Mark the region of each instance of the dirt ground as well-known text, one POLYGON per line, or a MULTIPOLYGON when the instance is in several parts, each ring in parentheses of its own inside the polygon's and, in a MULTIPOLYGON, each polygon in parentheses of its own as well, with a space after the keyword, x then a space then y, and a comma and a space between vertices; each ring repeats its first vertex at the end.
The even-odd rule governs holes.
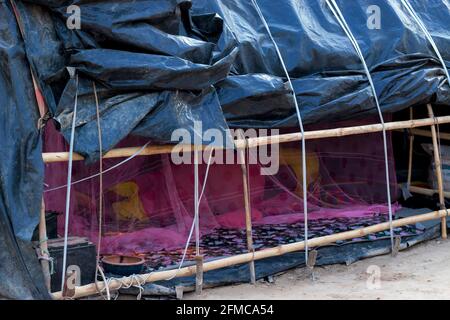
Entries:
POLYGON ((274 277, 274 282, 258 281, 257 285, 245 284, 207 289, 199 297, 194 293, 186 294, 184 299, 310 299, 450 299, 450 240, 432 240, 400 252, 396 258, 386 255, 362 260, 348 266, 344 265, 333 265, 315 268, 315 281, 302 269, 291 270, 281 275, 274 277))

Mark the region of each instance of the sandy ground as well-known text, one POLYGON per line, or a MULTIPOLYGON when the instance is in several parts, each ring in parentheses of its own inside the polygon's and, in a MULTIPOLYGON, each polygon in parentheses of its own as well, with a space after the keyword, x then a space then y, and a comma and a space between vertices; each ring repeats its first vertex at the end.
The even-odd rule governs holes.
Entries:
POLYGON ((281 275, 274 277, 274 282, 259 281, 256 285, 247 284, 205 289, 200 297, 194 293, 186 294, 184 299, 305 299, 450 299, 450 241, 432 240, 400 252, 396 258, 389 255, 380 256, 359 261, 349 266, 343 265, 333 265, 315 268, 315 281, 302 269, 291 270, 281 275))

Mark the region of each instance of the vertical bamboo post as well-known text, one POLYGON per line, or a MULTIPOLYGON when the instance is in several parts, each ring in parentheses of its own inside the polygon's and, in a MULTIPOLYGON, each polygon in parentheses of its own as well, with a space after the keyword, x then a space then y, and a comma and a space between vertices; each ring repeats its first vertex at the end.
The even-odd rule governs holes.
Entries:
POLYGON ((194 193, 195 227, 196 249, 196 254, 195 258, 196 264, 196 292, 199 296, 202 292, 203 282, 203 257, 200 253, 200 243, 199 214, 199 205, 200 207, 199 198, 199 174, 198 170, 199 162, 199 155, 200 151, 195 144, 194 151, 194 174, 195 180, 194 193))
POLYGON ((203 266, 204 260, 202 255, 196 255, 195 259, 196 263, 196 285, 195 290, 197 295, 199 295, 202 293, 203 285, 203 266))
MULTIPOLYGON (((248 174, 246 162, 245 152, 248 148, 239 148, 238 151, 239 156, 241 165, 244 199, 245 212, 246 230, 246 235, 248 252, 254 252, 253 242, 252 235, 252 224, 251 209, 249 189, 248 180, 248 174)), ((255 265, 254 260, 249 261, 250 280, 252 284, 256 284, 256 278, 255 265)), ((242 134, 242 138, 246 139, 245 138, 242 134)))
POLYGON ((49 265, 48 245, 47 241, 48 241, 47 237, 46 224, 45 205, 44 198, 42 198, 40 217, 39 230, 39 243, 41 259, 40 261, 44 276, 45 284, 50 293, 51 287, 51 279, 49 265))
MULTIPOLYGON (((440 206, 441 210, 445 209, 445 202, 443 184, 442 172, 441 161, 438 142, 436 130, 436 126, 433 124, 431 127, 432 140, 433 146, 434 160, 436 175, 438 186, 438 190, 440 206)), ((441 217, 441 231, 442 239, 447 239, 447 234, 446 217, 441 217)), ((431 104, 427 104, 428 114, 430 118, 434 118, 434 115, 431 104)))
MULTIPOLYGON (((409 192, 410 190, 411 183, 412 177, 412 171, 413 155, 414 135, 410 129, 409 142, 409 160, 408 167, 407 186, 409 192)), ((413 110, 414 109, 410 108, 410 120, 413 120, 413 110)))

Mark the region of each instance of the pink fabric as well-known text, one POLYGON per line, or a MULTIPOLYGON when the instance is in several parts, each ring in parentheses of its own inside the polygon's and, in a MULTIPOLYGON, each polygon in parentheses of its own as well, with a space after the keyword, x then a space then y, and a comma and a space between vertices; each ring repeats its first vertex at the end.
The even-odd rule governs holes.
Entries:
MULTIPOLYGON (((173 165, 169 155, 156 156, 139 156, 104 175, 104 210, 102 252, 128 254, 150 252, 155 250, 180 248, 184 246, 193 220, 193 165, 173 165), (125 193, 116 191, 121 186, 125 193), (124 182, 130 183, 125 188, 124 182)), ((361 217, 378 213, 387 213, 383 152, 381 134, 307 141, 307 149, 318 156, 318 177, 308 185, 308 219, 318 219, 330 217, 361 217)), ((298 179, 291 167, 283 165, 276 176, 261 176, 259 165, 249 165, 249 176, 251 196, 252 218, 254 224, 294 223, 303 220, 303 199, 297 188, 298 179)), ((205 234, 218 227, 233 228, 244 228, 245 221, 241 165, 212 165, 200 208, 200 221, 201 233, 205 234)), ((99 181, 97 177, 72 186, 69 234, 85 236, 96 242, 98 227, 98 209, 99 181)), ((45 180, 47 191, 67 183, 67 163, 53 163, 45 165, 45 180)), ((44 151, 67 151, 67 144, 50 123, 45 130, 44 151)), ((45 192, 46 209, 64 213, 66 187, 58 190, 45 192)), ((98 164, 87 166, 81 161, 74 162, 73 182, 98 172, 98 164)), ((118 146, 136 146, 144 144, 147 140, 130 136, 118 146)), ((396 191, 395 169, 391 154, 391 189, 396 191)), ((104 170, 124 159, 104 159, 104 170)), ((204 180, 206 164, 201 164, 200 169, 200 181, 204 180)), ((286 145, 298 149, 298 162, 300 158, 299 142, 286 145)), ((59 218, 59 233, 63 232, 63 214, 59 218)), ((394 211, 400 207, 394 204, 394 211)), ((397 198, 394 191, 392 199, 397 198)))
MULTIPOLYGON (((245 211, 246 210, 242 209, 237 210, 221 214, 216 216, 216 220, 221 227, 228 228, 243 228, 246 226, 245 215, 245 211)), ((259 222, 263 219, 263 215, 258 209, 254 209, 251 211, 252 217, 252 222, 255 223, 259 222)))

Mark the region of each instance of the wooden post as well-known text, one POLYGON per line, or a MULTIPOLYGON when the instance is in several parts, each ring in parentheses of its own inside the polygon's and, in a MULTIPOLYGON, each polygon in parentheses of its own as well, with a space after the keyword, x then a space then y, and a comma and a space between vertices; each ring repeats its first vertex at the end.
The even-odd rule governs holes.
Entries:
POLYGON ((42 268, 44 276, 45 284, 50 293, 51 287, 51 278, 49 266, 48 241, 46 227, 46 220, 45 207, 44 198, 42 198, 40 217, 39 230, 39 243, 41 259, 40 261, 42 268))
MULTIPOLYGON (((250 193, 248 179, 248 173, 246 161, 246 157, 245 153, 247 149, 238 149, 238 153, 240 161, 241 166, 243 186, 244 204, 245 210, 246 232, 247 247, 249 253, 254 253, 253 241, 252 236, 252 219, 251 212, 250 193)), ((256 276, 254 260, 249 261, 250 280, 252 284, 256 284, 256 276)), ((241 139, 245 139, 245 138, 241 132, 241 139)))
POLYGON ((200 220, 199 213, 200 202, 199 195, 199 170, 198 172, 199 166, 199 154, 201 151, 196 148, 194 150, 194 175, 195 179, 194 188, 194 210, 195 228, 196 250, 196 254, 195 258, 196 264, 196 293, 201 295, 203 284, 203 257, 200 253, 200 239, 199 218, 200 220))
MULTIPOLYGON (((431 131, 433 147, 434 159, 435 168, 438 187, 439 200, 440 204, 440 209, 443 210, 445 209, 445 201, 443 183, 441 161, 440 152, 438 142, 435 123, 431 127, 431 131)), ((447 228, 446 217, 441 217, 441 231, 442 239, 447 239, 447 228)), ((431 104, 427 104, 428 113, 429 117, 434 119, 434 115, 431 104)))
MULTIPOLYGON (((420 136, 427 137, 431 138, 432 136, 431 131, 427 130, 419 129, 411 129, 412 134, 416 136, 420 136)), ((450 141, 450 133, 446 133, 440 132, 439 137, 440 140, 445 140, 450 141)))
MULTIPOLYGON (((410 190, 412 175, 412 167, 413 155, 414 135, 411 131, 409 137, 409 160, 408 167, 407 186, 409 192, 410 190)), ((414 119, 413 118, 413 110, 414 109, 410 108, 410 120, 414 119)))
POLYGON ((195 259, 196 261, 196 294, 199 295, 202 293, 203 283, 203 265, 204 261, 203 259, 203 255, 196 255, 195 259))
MULTIPOLYGON (((436 190, 438 189, 421 188, 423 187, 414 186, 410 186, 410 192, 414 193, 421 194, 429 196, 432 196, 440 191, 436 190)), ((444 191, 444 197, 448 199, 450 199, 450 192, 446 191, 444 191)))

